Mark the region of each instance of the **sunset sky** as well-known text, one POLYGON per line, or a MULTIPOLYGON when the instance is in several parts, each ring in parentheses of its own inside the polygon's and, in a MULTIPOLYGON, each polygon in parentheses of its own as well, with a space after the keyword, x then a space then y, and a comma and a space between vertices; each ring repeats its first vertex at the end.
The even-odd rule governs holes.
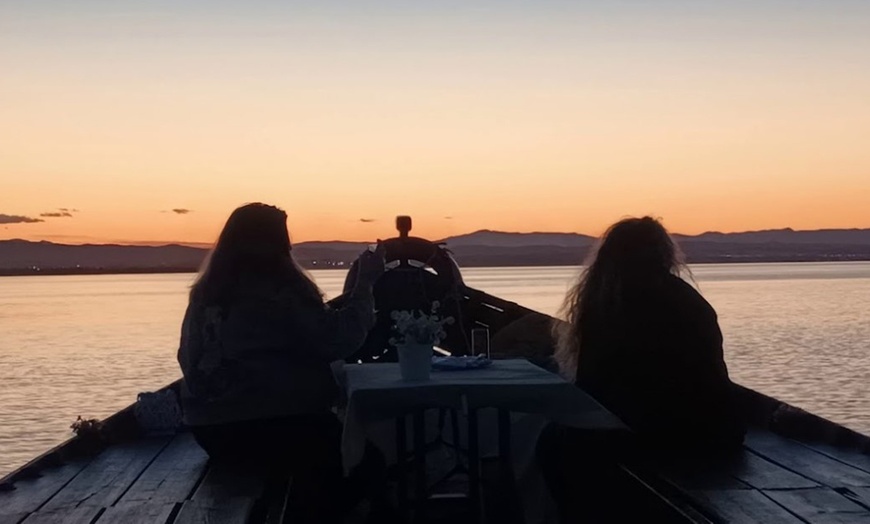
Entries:
POLYGON ((417 234, 435 238, 486 228, 513 231, 573 231, 594 234, 625 215, 654 214, 673 231, 688 233, 791 227, 798 229, 870 226, 870 4, 867 0, 503 1, 450 0, 319 2, 116 0, 0 0, 0 238, 44 239, 60 242, 205 242, 213 240, 232 208, 247 201, 265 201, 286 208, 294 240, 367 240, 390 235, 395 214, 412 214, 417 234))

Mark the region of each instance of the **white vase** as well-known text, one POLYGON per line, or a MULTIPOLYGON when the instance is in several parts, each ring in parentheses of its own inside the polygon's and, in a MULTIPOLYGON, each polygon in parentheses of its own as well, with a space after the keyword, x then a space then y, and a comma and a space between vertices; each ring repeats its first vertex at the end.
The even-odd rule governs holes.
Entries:
POLYGON ((433 344, 428 344, 410 343, 397 346, 400 371, 402 379, 406 381, 424 381, 429 380, 431 367, 431 359, 433 351, 433 344))

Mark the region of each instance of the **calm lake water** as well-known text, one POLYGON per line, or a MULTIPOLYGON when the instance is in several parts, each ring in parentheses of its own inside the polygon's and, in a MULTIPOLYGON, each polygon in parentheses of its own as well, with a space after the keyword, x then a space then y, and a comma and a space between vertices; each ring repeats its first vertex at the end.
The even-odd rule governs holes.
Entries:
MULTIPOLYGON (((187 289, 195 275, 131 275, 0 277, 0 476, 69 436, 69 425, 77 416, 102 418, 133 402, 138 392, 156 389, 180 376, 175 357, 187 289)), ((726 357, 734 380, 870 435, 870 263, 802 263, 786 264, 705 265, 692 267, 699 288, 718 311, 726 343, 726 357)), ((576 268, 481 268, 462 271, 467 284, 548 314, 554 313, 576 273, 576 268)), ((330 297, 338 293, 344 280, 343 271, 313 271, 318 284, 330 297)))

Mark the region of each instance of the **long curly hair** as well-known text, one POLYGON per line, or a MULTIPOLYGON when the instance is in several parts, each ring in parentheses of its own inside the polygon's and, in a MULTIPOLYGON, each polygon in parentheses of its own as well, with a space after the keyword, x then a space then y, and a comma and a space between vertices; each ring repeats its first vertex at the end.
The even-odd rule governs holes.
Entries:
POLYGON ((260 203, 250 203, 237 208, 229 217, 217 241, 202 265, 199 275, 191 289, 190 299, 206 305, 222 305, 232 300, 240 290, 241 283, 250 277, 274 282, 276 289, 289 289, 304 301, 323 305, 322 293, 305 271, 295 262, 291 254, 291 244, 286 222, 287 214, 277 207, 260 203))
POLYGON ((556 345, 555 358, 564 377, 575 380, 582 344, 581 320, 592 310, 604 318, 613 318, 620 314, 626 291, 650 286, 668 275, 691 275, 684 261, 682 253, 667 231, 657 219, 646 216, 641 218, 626 218, 612 225, 599 240, 597 246, 591 253, 575 284, 567 295, 560 311, 561 320, 554 322, 553 329, 556 345))

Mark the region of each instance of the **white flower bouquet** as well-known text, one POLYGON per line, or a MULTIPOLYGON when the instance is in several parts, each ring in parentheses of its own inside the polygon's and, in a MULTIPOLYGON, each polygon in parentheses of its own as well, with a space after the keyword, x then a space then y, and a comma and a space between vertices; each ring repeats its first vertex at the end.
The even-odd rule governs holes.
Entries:
POLYGON ((436 345, 447 336, 443 326, 455 323, 453 317, 441 317, 437 314, 437 310, 440 306, 439 302, 434 301, 429 315, 419 310, 415 312, 405 310, 392 312, 391 317, 394 322, 393 328, 397 335, 389 340, 390 344, 397 347, 410 344, 417 345, 436 345))

